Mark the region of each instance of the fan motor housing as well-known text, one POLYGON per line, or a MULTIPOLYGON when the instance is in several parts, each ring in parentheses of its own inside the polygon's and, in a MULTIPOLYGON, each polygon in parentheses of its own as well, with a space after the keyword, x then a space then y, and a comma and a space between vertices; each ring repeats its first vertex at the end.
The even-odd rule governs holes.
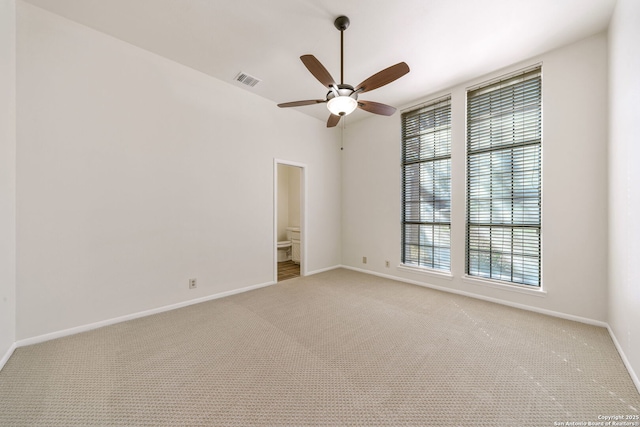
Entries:
MULTIPOLYGON (((336 86, 336 91, 338 92, 338 96, 348 96, 356 100, 357 100, 357 94, 352 86, 347 84, 340 84, 336 86)), ((333 90, 332 90, 327 93, 326 99, 328 101, 336 97, 336 95, 333 90)))

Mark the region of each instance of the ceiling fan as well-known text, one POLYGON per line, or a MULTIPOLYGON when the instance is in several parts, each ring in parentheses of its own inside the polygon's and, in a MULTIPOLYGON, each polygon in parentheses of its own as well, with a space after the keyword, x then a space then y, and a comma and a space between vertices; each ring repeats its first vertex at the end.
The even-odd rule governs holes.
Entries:
POLYGON ((300 59, 313 76, 321 83, 329 89, 325 99, 307 100, 290 102, 278 104, 281 108, 302 106, 325 103, 331 113, 327 122, 327 127, 335 127, 339 122, 342 116, 350 114, 357 108, 376 114, 390 116, 395 112, 396 108, 383 104, 371 101, 358 100, 359 94, 373 90, 390 83, 407 74, 410 70, 406 62, 401 62, 385 69, 371 76, 355 87, 344 83, 343 78, 343 41, 344 31, 349 27, 350 21, 347 16, 339 16, 334 22, 334 26, 341 32, 340 59, 340 84, 336 84, 332 76, 315 56, 309 54, 301 56, 300 59))

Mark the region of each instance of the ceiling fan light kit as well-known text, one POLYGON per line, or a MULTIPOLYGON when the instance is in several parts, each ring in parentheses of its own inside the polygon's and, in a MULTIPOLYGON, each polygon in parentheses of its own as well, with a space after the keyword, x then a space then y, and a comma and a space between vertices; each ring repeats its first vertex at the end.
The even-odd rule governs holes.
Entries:
POLYGON ((358 105, 357 101, 353 98, 349 96, 341 96, 332 98, 328 101, 327 106, 329 110, 332 114, 342 116, 351 114, 356 109, 358 105))
POLYGON ((349 27, 350 21, 347 16, 339 16, 334 22, 334 26, 341 32, 340 62, 341 66, 340 75, 342 83, 336 84, 332 76, 320 62, 312 55, 302 55, 300 59, 312 75, 329 90, 324 100, 322 99, 298 101, 277 104, 281 108, 302 106, 322 103, 326 103, 331 114, 327 122, 327 127, 333 127, 337 125, 341 117, 352 113, 357 108, 376 114, 390 116, 397 110, 393 107, 375 102, 358 100, 358 95, 378 88, 394 81, 408 73, 410 70, 407 64, 403 62, 396 64, 373 75, 355 87, 343 83, 343 52, 343 41, 344 31, 349 27))
POLYGON ((358 107, 357 94, 350 85, 338 85, 338 88, 331 91, 327 94, 327 107, 332 114, 340 116, 351 114, 358 107))

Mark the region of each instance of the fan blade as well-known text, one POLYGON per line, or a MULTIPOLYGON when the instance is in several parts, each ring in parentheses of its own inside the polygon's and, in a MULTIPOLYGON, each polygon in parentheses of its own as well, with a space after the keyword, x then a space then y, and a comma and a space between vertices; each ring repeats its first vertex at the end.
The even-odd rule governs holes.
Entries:
POLYGON ((325 100, 304 100, 302 101, 297 101, 278 104, 277 106, 281 108, 292 107, 304 106, 328 102, 325 100))
POLYGON ((396 112, 396 108, 385 104, 369 101, 358 101, 358 107, 361 109, 372 113, 386 116, 390 116, 396 112))
POLYGON ((356 87, 356 91, 365 92, 373 90, 390 83, 407 74, 410 70, 408 66, 405 62, 400 62, 373 75, 361 83, 356 87))
POLYGON ((327 128, 334 127, 338 124, 342 116, 331 114, 327 122, 327 128))
POLYGON ((331 86, 335 86, 335 82, 333 78, 324 66, 312 55, 304 55, 300 57, 300 58, 303 63, 313 76, 325 86, 329 88, 331 86))

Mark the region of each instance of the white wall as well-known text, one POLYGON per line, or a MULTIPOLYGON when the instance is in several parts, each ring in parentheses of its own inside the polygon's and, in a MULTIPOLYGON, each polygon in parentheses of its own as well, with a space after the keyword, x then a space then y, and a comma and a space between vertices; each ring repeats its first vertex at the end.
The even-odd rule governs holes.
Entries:
POLYGON ((307 164, 308 238, 307 271, 340 265, 340 151, 337 131, 326 129, 323 123, 292 110, 278 109, 275 104, 246 91, 20 1, 18 5, 17 206, 17 340, 21 340, 234 289, 271 282, 274 276, 273 163, 274 157, 307 164), (198 289, 188 290, 187 279, 198 278, 198 289))
POLYGON ((15 341, 16 309, 16 260, 15 247, 16 225, 15 210, 16 206, 15 191, 16 167, 16 132, 15 128, 16 110, 16 73, 15 0, 0 0, 0 183, 0 369, 6 356, 15 341))
POLYGON ((640 71, 640 3, 636 0, 618 0, 610 26, 609 33, 610 94, 609 101, 610 146, 609 157, 609 324, 635 375, 636 386, 640 389, 638 378, 640 371, 640 226, 640 150, 640 85, 638 78, 640 71))
POLYGON ((452 280, 399 270, 401 251, 401 167, 400 113, 388 118, 375 116, 348 126, 343 158, 343 264, 348 266, 514 304, 602 322, 607 321, 607 37, 603 33, 469 82, 418 100, 416 104, 450 93, 452 100, 452 280), (543 62, 543 284, 547 293, 544 297, 525 294, 464 282, 465 207, 465 91, 468 87, 538 62, 543 62), (385 260, 391 261, 391 268, 385 268, 385 260), (362 264, 362 256, 367 256, 368 264, 362 264))

